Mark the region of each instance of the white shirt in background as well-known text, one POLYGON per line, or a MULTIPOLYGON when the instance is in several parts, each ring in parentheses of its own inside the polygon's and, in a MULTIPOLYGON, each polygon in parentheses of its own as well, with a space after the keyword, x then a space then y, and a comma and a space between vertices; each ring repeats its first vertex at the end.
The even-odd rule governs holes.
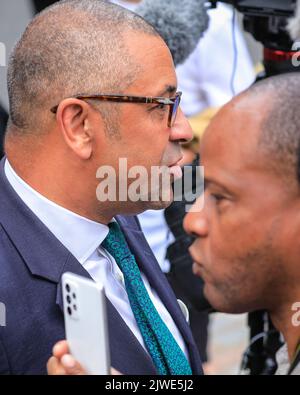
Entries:
MULTIPOLYGON (((204 36, 199 42, 197 47, 183 65, 178 66, 176 70, 179 84, 179 88, 183 93, 181 104, 181 108, 187 116, 192 116, 197 114, 210 107, 219 107, 225 104, 232 99, 233 95, 231 87, 231 80, 234 67, 234 48, 232 36, 232 22, 233 12, 232 7, 224 4, 218 4, 217 8, 208 11, 210 18, 209 27, 204 36)), ((234 87, 235 95, 246 89, 254 82, 255 78, 254 66, 251 58, 244 38, 236 18, 235 32, 237 51, 237 64, 234 82, 234 87)))

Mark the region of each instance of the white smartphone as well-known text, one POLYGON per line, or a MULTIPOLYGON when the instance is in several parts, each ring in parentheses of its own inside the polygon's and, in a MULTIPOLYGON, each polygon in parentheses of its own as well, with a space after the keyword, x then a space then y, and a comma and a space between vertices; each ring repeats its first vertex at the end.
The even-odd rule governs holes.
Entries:
POLYGON ((70 351, 73 356, 81 365, 88 374, 93 375, 108 375, 110 371, 110 356, 108 334, 105 296, 103 287, 89 279, 68 272, 63 274, 62 281, 66 338, 70 347, 70 351))

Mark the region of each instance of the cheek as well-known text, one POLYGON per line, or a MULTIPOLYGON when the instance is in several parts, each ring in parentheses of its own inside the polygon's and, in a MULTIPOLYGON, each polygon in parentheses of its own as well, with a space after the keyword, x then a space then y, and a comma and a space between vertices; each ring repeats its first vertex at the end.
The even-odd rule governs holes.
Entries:
POLYGON ((267 219, 263 223, 252 213, 245 210, 239 210, 239 208, 233 205, 223 213, 217 215, 216 210, 210 215, 209 238, 210 249, 212 254, 221 259, 230 259, 235 256, 243 255, 248 250, 253 248, 253 246, 259 245, 264 238, 268 230, 269 226, 267 219))
POLYGON ((158 166, 162 164, 168 145, 169 141, 169 133, 164 133, 164 131, 156 130, 151 129, 150 131, 145 130, 141 130, 137 137, 127 142, 130 147, 131 157, 134 163, 144 163, 150 165, 148 166, 154 165, 158 166))
POLYGON ((235 293, 236 290, 242 294, 246 294, 255 287, 259 288, 260 281, 260 277, 264 278, 263 271, 265 270, 263 263, 266 259, 264 255, 265 247, 268 243, 267 236, 269 232, 267 228, 262 229, 255 225, 252 227, 250 223, 248 226, 241 227, 237 230, 228 233, 216 232, 214 237, 210 238, 209 251, 209 264, 208 269, 212 277, 212 282, 216 285, 219 290, 222 290, 228 294, 235 293))
POLYGON ((209 271, 212 272, 216 280, 231 276, 231 273, 234 269, 233 264, 239 257, 243 256, 260 244, 263 238, 265 233, 259 225, 249 223, 248 221, 242 222, 230 221, 228 218, 228 221, 218 220, 211 221, 209 235, 204 246, 205 250, 205 257, 207 261, 209 271))

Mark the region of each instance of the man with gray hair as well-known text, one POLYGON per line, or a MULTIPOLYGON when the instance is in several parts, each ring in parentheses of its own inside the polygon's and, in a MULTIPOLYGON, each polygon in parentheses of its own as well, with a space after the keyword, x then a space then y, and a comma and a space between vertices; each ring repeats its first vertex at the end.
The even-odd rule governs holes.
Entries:
POLYGON ((218 113, 204 134, 200 149, 201 161, 205 169, 205 202, 203 211, 193 210, 185 217, 185 229, 196 238, 190 249, 194 262, 194 273, 202 277, 205 283, 204 292, 208 300, 217 311, 234 314, 263 310, 268 312, 276 329, 282 333, 286 343, 277 355, 278 367, 277 374, 300 375, 300 267, 299 263, 300 207, 300 122, 299 112, 300 100, 300 73, 290 73, 262 80, 235 98, 218 113))
MULTIPOLYGON (((171 181, 167 186, 170 198, 166 201, 161 187, 157 199, 109 199, 99 202, 95 194, 100 182, 96 176, 98 169, 108 165, 115 170, 117 191, 124 180, 119 170, 120 158, 126 158, 129 169, 137 165, 151 173, 152 166, 163 167, 174 177, 179 175, 180 169, 177 165, 181 158, 180 144, 192 138, 192 131, 179 106, 181 94, 176 92, 177 82, 172 58, 166 45, 157 32, 140 17, 122 8, 105 1, 95 0, 66 0, 55 4, 38 15, 29 25, 12 53, 8 71, 8 86, 10 105, 10 116, 5 145, 6 156, 0 165, 0 300, 6 305, 7 325, 0 329, 0 373, 13 374, 44 374, 55 343, 65 337, 62 309, 61 276, 67 270, 104 284, 107 298, 108 322, 112 366, 126 374, 202 374, 202 369, 196 346, 185 318, 144 237, 134 215, 148 209, 159 209, 168 206, 172 200, 171 181), (125 253, 128 264, 135 274, 132 280, 119 257, 125 253), (116 252, 111 239, 117 239, 122 248, 116 252), (136 304, 140 291, 144 296, 143 303, 136 304), (133 279, 139 292, 130 284, 133 279)), ((62 362, 52 358, 49 365, 62 362)), ((133 182, 132 178, 128 183, 128 189, 133 182)))

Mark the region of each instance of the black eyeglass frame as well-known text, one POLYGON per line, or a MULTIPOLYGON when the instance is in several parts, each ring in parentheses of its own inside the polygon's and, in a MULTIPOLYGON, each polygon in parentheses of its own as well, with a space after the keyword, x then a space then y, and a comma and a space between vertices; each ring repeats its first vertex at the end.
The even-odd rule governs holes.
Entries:
MULTIPOLYGON (((117 94, 116 95, 108 94, 86 95, 79 95, 72 97, 81 100, 97 100, 109 102, 130 103, 156 104, 168 105, 170 108, 168 119, 168 127, 172 127, 175 121, 177 113, 180 103, 182 95, 182 92, 177 92, 173 98, 157 97, 151 97, 133 96, 117 94)), ((55 105, 57 106, 52 107, 50 111, 56 115, 58 108, 59 105, 55 105)))

